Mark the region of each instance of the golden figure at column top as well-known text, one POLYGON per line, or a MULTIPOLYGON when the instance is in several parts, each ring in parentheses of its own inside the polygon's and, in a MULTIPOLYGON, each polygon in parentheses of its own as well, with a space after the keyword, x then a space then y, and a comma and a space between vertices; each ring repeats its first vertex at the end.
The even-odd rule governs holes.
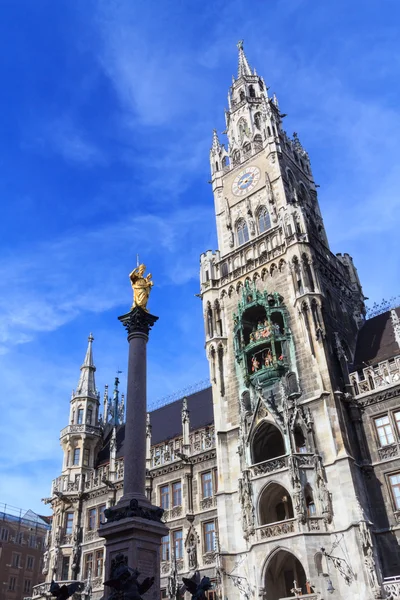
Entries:
POLYGON ((146 269, 146 267, 144 264, 140 264, 129 275, 133 291, 133 303, 131 311, 135 307, 139 307, 148 312, 147 308, 147 304, 149 297, 151 288, 153 285, 153 281, 150 280, 152 276, 150 272, 146 277, 143 276, 146 269))

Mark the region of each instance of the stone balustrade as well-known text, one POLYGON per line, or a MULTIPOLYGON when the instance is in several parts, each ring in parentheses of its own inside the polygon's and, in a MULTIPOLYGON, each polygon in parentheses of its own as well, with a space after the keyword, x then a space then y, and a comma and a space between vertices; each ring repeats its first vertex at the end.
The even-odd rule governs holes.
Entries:
POLYGON ((206 510, 211 509, 216 507, 217 503, 216 497, 215 496, 211 496, 211 497, 204 498, 199 501, 199 506, 200 510, 206 510))
POLYGON ((393 577, 384 579, 383 584, 383 588, 385 592, 387 600, 394 600, 400 598, 400 576, 393 577))
POLYGON ((266 541, 264 539, 281 537, 291 533, 295 533, 297 529, 296 524, 297 522, 295 518, 277 522, 268 524, 267 524, 257 528, 257 536, 260 541, 266 541))
POLYGON ((380 460, 385 460, 393 458, 399 456, 399 445, 396 443, 378 448, 378 452, 380 460))
POLYGON ((82 423, 84 424, 75 424, 69 425, 65 427, 61 430, 60 437, 61 438, 65 437, 66 435, 75 434, 75 433, 80 434, 86 434, 100 436, 102 432, 102 426, 95 426, 88 424, 82 423))
POLYGON ((273 458, 251 466, 250 469, 252 475, 255 476, 263 475, 273 473, 279 470, 284 469, 288 467, 288 455, 279 457, 273 458))
POLYGON ((375 366, 370 366, 366 367, 360 372, 354 372, 350 374, 350 381, 353 386, 356 397, 375 390, 381 389, 400 382, 400 356, 393 359, 382 362, 375 366))
POLYGON ((312 594, 301 594, 299 595, 282 598, 278 599, 281 600, 320 600, 320 595, 315 593, 310 593, 312 594))

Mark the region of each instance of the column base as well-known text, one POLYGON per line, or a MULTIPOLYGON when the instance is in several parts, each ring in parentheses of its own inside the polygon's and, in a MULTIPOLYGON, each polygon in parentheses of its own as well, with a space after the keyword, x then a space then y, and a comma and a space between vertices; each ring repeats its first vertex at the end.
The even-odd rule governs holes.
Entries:
MULTIPOLYGON (((111 579, 112 567, 117 555, 121 554, 125 557, 130 568, 138 570, 140 574, 138 578, 140 584, 146 577, 154 577, 154 583, 144 596, 148 600, 160 600, 160 554, 161 538, 168 533, 167 527, 159 521, 144 517, 133 516, 124 518, 122 511, 115 508, 115 520, 106 522, 99 530, 99 535, 105 538, 105 580, 111 579)), ((104 599, 108 598, 113 591, 105 585, 104 594, 104 599)), ((154 510, 148 514, 154 515, 157 507, 150 507, 154 510)), ((147 509, 139 507, 139 510, 145 511, 147 509)), ((128 507, 127 512, 134 512, 128 507)))

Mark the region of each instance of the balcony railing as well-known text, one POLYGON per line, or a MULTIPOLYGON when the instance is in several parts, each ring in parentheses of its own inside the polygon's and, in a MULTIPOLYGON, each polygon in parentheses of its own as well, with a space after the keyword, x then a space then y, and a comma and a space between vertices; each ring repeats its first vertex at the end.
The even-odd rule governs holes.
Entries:
POLYGON ((65 427, 61 430, 60 439, 69 434, 80 433, 90 434, 93 435, 100 436, 102 432, 101 426, 95 426, 87 424, 73 424, 65 427))
POLYGON ((362 370, 362 375, 357 372, 350 373, 350 381, 354 388, 355 394, 357 396, 376 390, 384 388, 400 382, 400 356, 390 360, 384 361, 375 366, 371 366, 367 367, 362 370))
POLYGON ((296 518, 278 522, 267 524, 257 528, 257 536, 260 541, 266 540, 264 539, 281 537, 291 533, 296 533, 296 518))
POLYGON ((395 577, 387 578, 383 580, 383 586, 386 596, 390 600, 394 600, 400 598, 400 575, 395 577))
POLYGON ((253 476, 269 474, 288 467, 288 456, 286 455, 267 460, 253 465, 250 469, 253 476))

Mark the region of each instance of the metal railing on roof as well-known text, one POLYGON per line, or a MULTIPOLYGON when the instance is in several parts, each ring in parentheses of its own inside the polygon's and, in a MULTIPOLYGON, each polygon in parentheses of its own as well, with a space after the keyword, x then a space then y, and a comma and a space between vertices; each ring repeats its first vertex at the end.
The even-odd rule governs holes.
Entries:
POLYGON ((6 521, 12 523, 19 523, 30 527, 50 529, 50 525, 43 520, 43 518, 38 515, 33 511, 19 508, 4 503, 0 503, 0 521, 6 521))
POLYGON ((372 307, 367 307, 366 312, 366 319, 370 319, 400 306, 400 296, 391 297, 389 300, 384 299, 379 303, 374 303, 372 307))
POLYGON ((164 397, 149 403, 149 410, 152 411, 156 409, 172 403, 177 400, 182 399, 193 394, 201 391, 211 386, 209 379, 204 379, 189 386, 173 393, 164 397))

